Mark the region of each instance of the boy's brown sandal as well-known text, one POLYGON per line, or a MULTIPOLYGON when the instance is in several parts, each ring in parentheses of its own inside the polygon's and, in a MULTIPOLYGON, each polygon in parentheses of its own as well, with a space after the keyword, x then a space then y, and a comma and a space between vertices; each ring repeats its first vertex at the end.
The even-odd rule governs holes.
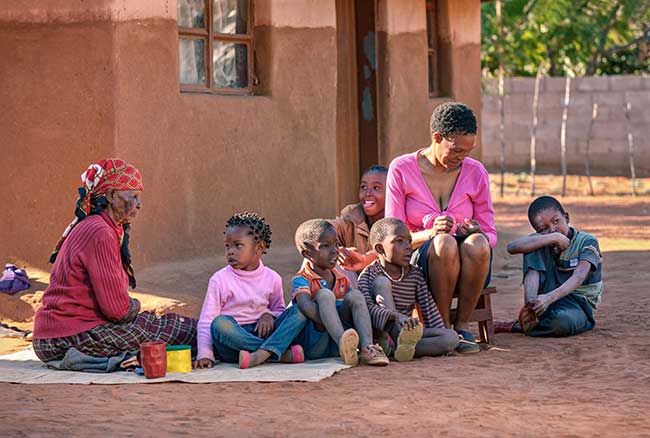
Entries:
POLYGON ((374 344, 366 347, 361 350, 360 359, 360 363, 365 365, 374 366, 386 366, 389 364, 389 360, 383 350, 381 346, 374 344))

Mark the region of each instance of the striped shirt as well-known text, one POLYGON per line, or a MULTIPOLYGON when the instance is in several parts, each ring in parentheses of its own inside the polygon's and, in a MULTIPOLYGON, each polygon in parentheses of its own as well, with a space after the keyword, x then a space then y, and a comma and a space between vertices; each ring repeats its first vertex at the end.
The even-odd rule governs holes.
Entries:
MULTIPOLYGON (((417 304, 425 328, 440 328, 444 327, 443 321, 426 283, 423 275, 419 268, 411 266, 409 271, 401 281, 391 280, 393 300, 397 311, 405 315, 410 316, 417 304)), ((360 275, 358 283, 359 289, 366 299, 373 327, 381 330, 385 330, 392 311, 383 306, 376 303, 376 297, 372 289, 372 285, 375 279, 380 276, 386 276, 378 260, 366 267, 360 275)))

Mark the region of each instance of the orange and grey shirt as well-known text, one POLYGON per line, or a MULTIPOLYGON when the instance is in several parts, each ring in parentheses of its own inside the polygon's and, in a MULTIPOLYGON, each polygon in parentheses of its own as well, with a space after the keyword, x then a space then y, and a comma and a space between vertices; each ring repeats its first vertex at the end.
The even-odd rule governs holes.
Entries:
MULTIPOLYGON (((317 292, 322 289, 329 289, 326 280, 317 274, 313 269, 310 262, 306 261, 292 280, 292 290, 291 297, 294 301, 297 295, 305 293, 314 298, 317 292)), ((345 275, 338 266, 331 270, 335 278, 334 287, 331 289, 337 300, 342 300, 351 287, 349 279, 345 275)))

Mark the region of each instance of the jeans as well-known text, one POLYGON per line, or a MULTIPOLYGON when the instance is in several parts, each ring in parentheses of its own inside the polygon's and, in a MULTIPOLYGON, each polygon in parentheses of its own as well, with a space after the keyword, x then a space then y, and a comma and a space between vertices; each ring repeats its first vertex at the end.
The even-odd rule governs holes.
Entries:
POLYGON ((527 336, 540 337, 562 337, 575 335, 592 329, 595 325, 595 320, 593 311, 589 303, 583 296, 576 294, 570 294, 551 304, 548 308, 539 318, 538 325, 531 331, 526 333, 527 336))
POLYGON ((257 323, 239 325, 233 317, 225 315, 221 315, 214 319, 211 325, 211 331, 213 339, 213 347, 218 358, 224 362, 237 363, 239 359, 239 350, 245 350, 251 352, 261 349, 272 352, 271 361, 277 361, 287 349, 302 330, 307 322, 307 318, 302 313, 297 306, 291 306, 275 319, 274 331, 268 338, 264 339, 253 334, 257 323))

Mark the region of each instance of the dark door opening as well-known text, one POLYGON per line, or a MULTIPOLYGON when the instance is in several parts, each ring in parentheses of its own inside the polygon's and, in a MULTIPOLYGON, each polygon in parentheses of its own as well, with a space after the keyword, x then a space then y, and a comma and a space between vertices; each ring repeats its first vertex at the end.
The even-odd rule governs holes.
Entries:
POLYGON ((357 67, 358 130, 359 138, 359 160, 360 174, 369 167, 379 163, 377 108, 377 60, 376 15, 376 0, 356 0, 355 6, 356 49, 357 67))

